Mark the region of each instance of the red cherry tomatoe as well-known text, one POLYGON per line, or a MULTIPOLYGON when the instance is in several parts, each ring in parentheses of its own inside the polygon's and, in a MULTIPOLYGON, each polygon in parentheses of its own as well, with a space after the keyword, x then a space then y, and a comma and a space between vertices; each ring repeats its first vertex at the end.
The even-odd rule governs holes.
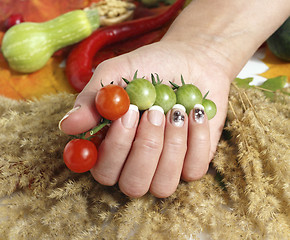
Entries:
POLYGON ((84 139, 73 139, 67 143, 64 149, 63 155, 63 159, 67 167, 72 171, 77 173, 81 173, 89 171, 95 164, 97 160, 98 152, 97 154, 97 149, 94 143, 88 140, 84 139))
POLYGON ((99 90, 97 94, 95 99, 95 103, 98 113, 104 118, 112 121, 117 119, 124 115, 128 110, 130 105, 130 99, 125 89, 120 86, 111 84, 103 87, 99 90))
POLYGON ((24 22, 24 19, 22 15, 18 13, 14 13, 16 14, 12 14, 5 20, 4 24, 5 30, 7 30, 13 26, 21 23, 24 22))

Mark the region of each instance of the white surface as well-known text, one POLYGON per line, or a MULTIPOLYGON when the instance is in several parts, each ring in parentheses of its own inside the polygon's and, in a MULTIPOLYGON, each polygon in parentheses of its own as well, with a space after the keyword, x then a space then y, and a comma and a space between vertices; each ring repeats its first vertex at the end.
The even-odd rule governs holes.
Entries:
POLYGON ((269 69, 268 67, 264 62, 263 64, 262 60, 265 56, 265 50, 264 48, 260 48, 252 57, 247 63, 238 75, 237 77, 240 78, 249 78, 253 77, 255 79, 249 84, 252 85, 260 85, 267 79, 265 78, 264 77, 257 75, 265 72, 269 69))

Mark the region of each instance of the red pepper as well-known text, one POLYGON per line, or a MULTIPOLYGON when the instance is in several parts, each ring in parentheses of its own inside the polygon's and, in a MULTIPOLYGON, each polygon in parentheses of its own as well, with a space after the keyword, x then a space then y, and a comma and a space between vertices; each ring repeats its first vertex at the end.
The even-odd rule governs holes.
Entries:
POLYGON ((106 27, 101 28, 95 31, 92 35, 81 42, 72 50, 67 59, 66 66, 66 74, 69 82, 74 89, 78 92, 82 90, 89 81, 93 74, 92 69, 93 59, 96 54, 98 50, 107 45, 121 41, 131 37, 137 36, 148 32, 158 28, 162 26, 176 16, 178 12, 184 4, 185 0, 175 0, 177 1, 164 12, 156 16, 152 16, 134 20, 125 22, 118 24, 106 27))

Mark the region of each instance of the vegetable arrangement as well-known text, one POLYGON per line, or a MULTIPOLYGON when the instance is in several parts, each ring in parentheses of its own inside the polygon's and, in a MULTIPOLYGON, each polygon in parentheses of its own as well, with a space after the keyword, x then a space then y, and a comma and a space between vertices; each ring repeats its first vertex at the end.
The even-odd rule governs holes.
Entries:
POLYGON ((179 86, 171 81, 172 88, 168 85, 163 84, 156 73, 156 79, 152 73, 151 76, 151 82, 144 78, 137 78, 137 70, 131 82, 124 78, 123 79, 127 84, 125 89, 120 86, 112 84, 104 86, 97 92, 95 99, 95 105, 98 112, 102 117, 100 124, 88 132, 82 133, 79 137, 68 142, 64 150, 63 157, 64 161, 68 168, 75 172, 79 173, 89 171, 97 161, 97 147, 100 143, 99 140, 103 138, 105 133, 101 131, 113 121, 123 116, 128 111, 130 104, 136 105, 140 111, 146 110, 155 105, 161 106, 166 114, 176 103, 181 104, 185 106, 187 114, 193 109, 196 104, 202 104, 209 120, 215 116, 217 110, 214 102, 206 98, 208 94, 208 91, 203 98, 199 89, 192 84, 186 84, 182 76, 181 77, 182 86, 179 86), (94 144, 92 140, 97 137, 98 139, 97 144, 94 144))
POLYGON ((69 12, 49 21, 41 23, 29 22, 25 22, 17 24, 10 28, 8 30, 4 35, 2 43, 2 51, 5 58, 8 61, 9 65, 13 70, 24 73, 30 73, 38 70, 45 65, 54 52, 64 47, 78 42, 88 37, 93 31, 99 27, 99 17, 97 9, 89 9, 87 10, 76 10, 69 12))
POLYGON ((77 43, 91 35, 97 28, 114 24, 130 19, 133 15, 135 7, 134 3, 121 0, 102 0, 97 3, 93 3, 88 7, 84 9, 71 11, 49 21, 40 23, 32 22, 25 22, 21 14, 13 14, 8 17, 4 23, 6 32, 3 39, 2 48, 2 52, 12 70, 23 73, 32 73, 42 68, 47 62, 50 57, 58 50, 64 47, 77 43))
POLYGON ((92 75, 92 66, 93 58, 100 49, 105 46, 114 43, 124 40, 128 38, 140 35, 151 31, 160 27, 169 22, 172 18, 176 16, 184 4, 185 0, 176 0, 176 2, 172 5, 164 12, 156 16, 147 17, 130 21, 124 22, 110 26, 98 29, 90 36, 77 45, 71 52, 68 57, 66 64, 66 74, 69 82, 72 87, 79 93, 89 81, 92 75))

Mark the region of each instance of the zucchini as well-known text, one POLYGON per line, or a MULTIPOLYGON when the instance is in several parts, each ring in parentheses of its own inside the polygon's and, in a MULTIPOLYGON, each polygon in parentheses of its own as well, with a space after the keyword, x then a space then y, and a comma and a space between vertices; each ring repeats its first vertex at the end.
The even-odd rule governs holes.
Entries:
POLYGON ((290 16, 278 29, 278 30, 273 33, 267 40, 267 44, 271 52, 276 56, 281 59, 286 61, 290 61, 290 16))
POLYGON ((89 9, 87 10, 77 10, 71 11, 49 21, 41 23, 27 22, 21 23, 12 27, 4 34, 1 50, 11 69, 23 73, 30 73, 41 69, 47 62, 54 52, 66 46, 79 42, 89 36, 93 31, 99 27, 99 16, 96 9, 89 9))

